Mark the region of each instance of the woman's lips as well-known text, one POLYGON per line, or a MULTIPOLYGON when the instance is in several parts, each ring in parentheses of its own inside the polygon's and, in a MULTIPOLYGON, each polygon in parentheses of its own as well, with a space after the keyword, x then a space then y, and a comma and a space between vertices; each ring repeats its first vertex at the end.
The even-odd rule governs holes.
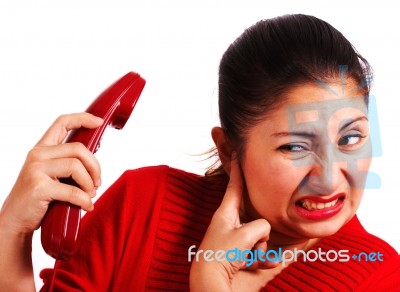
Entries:
POLYGON ((321 220, 329 218, 337 214, 342 208, 344 204, 345 197, 345 193, 339 193, 334 196, 327 198, 319 196, 310 196, 304 197, 296 202, 295 208, 298 214, 302 217, 313 220, 321 220))

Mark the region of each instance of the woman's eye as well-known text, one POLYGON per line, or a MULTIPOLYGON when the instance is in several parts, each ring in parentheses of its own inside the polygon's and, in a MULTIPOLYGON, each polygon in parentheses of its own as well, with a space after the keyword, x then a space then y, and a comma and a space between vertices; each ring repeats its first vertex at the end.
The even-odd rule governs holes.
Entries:
POLYGON ((305 147, 302 146, 297 144, 287 144, 279 147, 279 148, 281 151, 290 152, 301 152, 305 150, 306 150, 305 147))
POLYGON ((338 143, 339 146, 349 146, 358 144, 364 137, 359 134, 355 134, 351 135, 347 135, 341 138, 340 139, 338 143))

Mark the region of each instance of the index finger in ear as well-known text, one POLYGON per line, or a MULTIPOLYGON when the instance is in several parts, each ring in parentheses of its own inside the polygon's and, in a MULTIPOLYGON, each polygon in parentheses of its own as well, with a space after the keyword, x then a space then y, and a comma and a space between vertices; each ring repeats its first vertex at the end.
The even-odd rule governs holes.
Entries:
POLYGON ((230 179, 228 184, 227 189, 221 204, 220 208, 225 211, 234 211, 238 212, 241 204, 244 186, 244 183, 241 170, 236 155, 233 155, 233 157, 231 160, 230 179))
POLYGON ((78 113, 74 114, 71 114, 59 116, 46 132, 36 145, 37 146, 44 145, 48 146, 61 144, 65 139, 69 131, 73 129, 77 129, 82 127, 92 129, 99 127, 103 123, 102 119, 93 115, 89 113, 78 113))

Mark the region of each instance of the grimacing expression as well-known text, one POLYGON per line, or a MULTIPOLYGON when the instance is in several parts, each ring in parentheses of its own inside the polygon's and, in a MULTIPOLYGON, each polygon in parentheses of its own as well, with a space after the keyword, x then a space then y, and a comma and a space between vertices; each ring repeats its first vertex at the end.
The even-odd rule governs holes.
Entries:
POLYGON ((369 126, 367 108, 363 97, 354 93, 357 86, 350 78, 346 83, 334 82, 329 83, 330 90, 311 83, 299 85, 288 92, 284 103, 267 114, 264 120, 251 128, 246 138, 245 150, 241 160, 243 174, 247 189, 247 198, 244 203, 247 215, 253 218, 265 218, 271 225, 273 231, 295 238, 318 238, 331 235, 353 217, 360 203, 371 159, 372 150, 369 135, 369 126))

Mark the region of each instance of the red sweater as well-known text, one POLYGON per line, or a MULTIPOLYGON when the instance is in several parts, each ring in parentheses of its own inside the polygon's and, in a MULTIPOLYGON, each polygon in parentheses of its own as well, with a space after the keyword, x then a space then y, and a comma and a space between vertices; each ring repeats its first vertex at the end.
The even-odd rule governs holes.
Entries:
MULTIPOLYGON (((218 207, 225 192, 227 182, 226 178, 208 181, 202 177, 165 166, 160 166, 127 171, 99 198, 93 211, 83 217, 80 233, 80 245, 76 255, 67 262, 57 262, 55 290, 70 291, 189 291, 188 280, 190 265, 188 258, 188 248, 193 245, 199 246, 213 214, 218 207)), ((349 255, 373 252, 381 252, 383 261, 361 261, 351 260, 347 262, 298 261, 291 264, 265 286, 264 291, 324 291, 375 290, 400 289, 400 258, 397 252, 384 241, 366 232, 355 216, 352 220, 333 235, 320 241, 314 250, 349 250, 349 255)), ((52 269, 45 269, 40 273, 44 281, 43 291, 47 290, 52 274, 52 269)))

